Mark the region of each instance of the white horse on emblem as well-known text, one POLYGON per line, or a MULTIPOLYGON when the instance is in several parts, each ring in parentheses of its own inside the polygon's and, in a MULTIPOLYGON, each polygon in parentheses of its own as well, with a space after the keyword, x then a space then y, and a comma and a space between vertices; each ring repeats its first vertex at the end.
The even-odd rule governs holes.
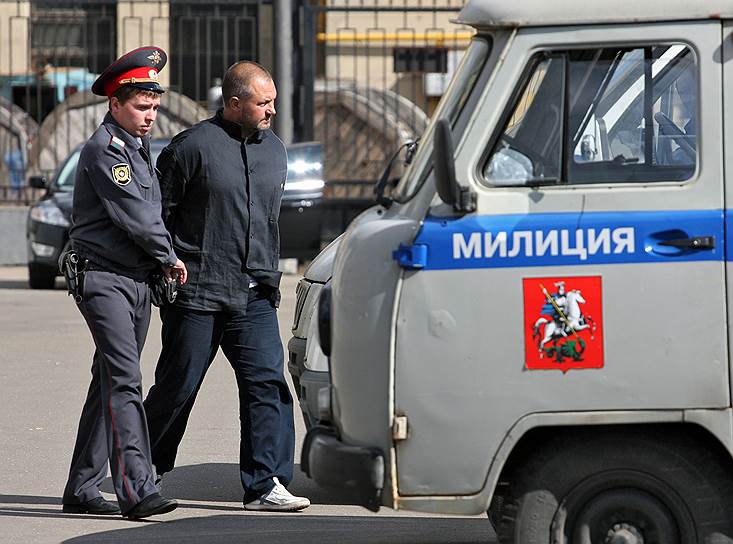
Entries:
POLYGON ((565 314, 568 321, 566 328, 568 324, 575 332, 590 328, 591 325, 587 323, 583 315, 580 305, 585 303, 586 301, 583 297, 580 290, 571 290, 566 296, 566 310, 565 314))
POLYGON ((542 337, 538 344, 539 349, 541 352, 546 344, 556 338, 565 337, 572 333, 591 328, 591 324, 588 323, 582 312, 580 305, 586 302, 580 290, 572 290, 564 295, 565 303, 560 307, 567 321, 561 319, 549 320, 543 317, 539 318, 533 325, 533 337, 538 338, 542 337), (540 327, 544 324, 544 329, 543 334, 540 334, 540 327))
POLYGON ((533 327, 533 337, 538 338, 542 336, 542 340, 538 343, 538 347, 541 353, 546 343, 556 337, 566 336, 563 332, 562 327, 558 327, 555 321, 540 317, 535 323, 533 327), (540 326, 545 325, 544 331, 543 335, 540 334, 540 326))

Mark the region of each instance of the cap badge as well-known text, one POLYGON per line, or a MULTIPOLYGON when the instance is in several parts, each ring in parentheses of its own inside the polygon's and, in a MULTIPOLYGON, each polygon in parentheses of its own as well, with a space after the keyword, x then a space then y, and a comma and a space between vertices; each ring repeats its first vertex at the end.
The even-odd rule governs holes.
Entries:
POLYGON ((157 70, 153 69, 152 69, 148 71, 148 75, 150 79, 155 80, 159 79, 158 78, 158 74, 157 70))
POLYGON ((161 61, 161 57, 160 52, 156 50, 154 53, 147 57, 151 62, 153 66, 154 66, 158 65, 161 61))
POLYGON ((130 183, 131 177, 130 172, 129 165, 124 163, 118 163, 112 167, 112 175, 114 182, 121 186, 125 186, 130 183))

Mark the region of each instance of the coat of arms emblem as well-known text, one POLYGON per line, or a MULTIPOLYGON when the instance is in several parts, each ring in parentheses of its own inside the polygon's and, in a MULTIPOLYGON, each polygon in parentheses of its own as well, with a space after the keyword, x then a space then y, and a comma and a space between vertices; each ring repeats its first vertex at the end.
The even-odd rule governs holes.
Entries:
POLYGON ((600 276, 584 277, 546 278, 524 278, 524 286, 525 365, 527 369, 555 369, 566 371, 571 369, 594 368, 603 368, 602 292, 600 276))

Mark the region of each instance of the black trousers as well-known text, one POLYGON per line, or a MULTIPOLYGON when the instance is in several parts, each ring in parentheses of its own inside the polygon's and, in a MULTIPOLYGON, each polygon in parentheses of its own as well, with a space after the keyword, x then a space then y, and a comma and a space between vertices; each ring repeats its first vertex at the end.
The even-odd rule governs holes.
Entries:
POLYGON ((142 380, 140 368, 140 357, 148 330, 150 318, 149 290, 146 282, 141 282, 110 272, 93 270, 85 273, 82 301, 79 308, 89 328, 96 347, 91 370, 92 377, 81 416, 68 480, 63 497, 63 504, 78 504, 100 496, 99 486, 106 476, 109 462, 115 491, 123 514, 156 490, 152 473, 150 449, 147 426, 142 400, 142 380))
POLYGON ((277 477, 285 486, 292 480, 294 447, 293 401, 283 374, 283 352, 276 311, 266 292, 256 287, 250 290, 246 310, 234 312, 207 312, 188 309, 173 305, 162 309, 162 351, 155 371, 155 381, 145 401, 152 447, 153 462, 159 474, 170 471, 174 466, 177 450, 185 431, 187 421, 206 372, 220 347, 233 368, 238 386, 240 417, 240 475, 246 503, 273 488, 272 477, 277 477))

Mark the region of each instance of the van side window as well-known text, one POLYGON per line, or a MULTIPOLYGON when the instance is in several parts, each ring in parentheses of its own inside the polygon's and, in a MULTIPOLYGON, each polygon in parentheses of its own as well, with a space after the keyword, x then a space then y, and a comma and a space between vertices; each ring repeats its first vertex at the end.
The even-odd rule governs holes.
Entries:
POLYGON ((681 44, 631 48, 609 48, 545 53, 532 58, 522 90, 513 105, 484 168, 486 183, 496 186, 684 181, 693 177, 697 162, 698 70, 692 50, 681 44))
POLYGON ((486 169, 486 176, 493 185, 522 185, 528 182, 544 182, 557 183, 560 178, 563 113, 563 93, 565 66, 565 59, 561 56, 551 57, 543 55, 534 59, 526 84, 500 136, 486 169))

